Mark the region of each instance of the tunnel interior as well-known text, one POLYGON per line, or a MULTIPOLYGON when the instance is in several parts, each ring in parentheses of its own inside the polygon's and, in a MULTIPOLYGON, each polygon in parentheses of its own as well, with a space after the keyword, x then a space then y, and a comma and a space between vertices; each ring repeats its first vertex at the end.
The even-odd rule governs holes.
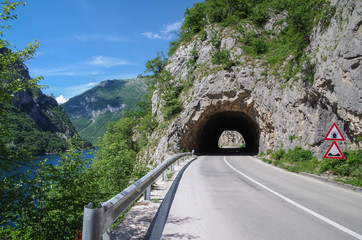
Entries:
POLYGON ((257 154, 259 147, 259 129, 256 123, 246 114, 242 112, 228 111, 230 112, 219 112, 210 116, 206 122, 203 128, 199 129, 200 130, 196 141, 198 145, 196 146, 197 152, 204 154, 217 153, 225 153, 232 152, 250 154, 257 154), (232 149, 226 148, 220 148, 218 144, 220 136, 225 130, 235 131, 239 132, 244 139, 245 143, 245 147, 232 149))

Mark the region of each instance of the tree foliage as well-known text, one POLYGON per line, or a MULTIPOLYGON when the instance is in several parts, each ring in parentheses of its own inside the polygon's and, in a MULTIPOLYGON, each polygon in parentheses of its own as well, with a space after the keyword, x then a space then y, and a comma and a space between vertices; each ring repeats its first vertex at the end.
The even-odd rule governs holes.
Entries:
POLYGON ((7 118, 6 120, 7 113, 4 106, 12 101, 16 93, 29 89, 33 90, 41 88, 37 83, 43 78, 40 77, 33 79, 24 78, 22 72, 21 72, 24 68, 23 64, 30 59, 32 59, 38 46, 38 42, 29 43, 23 50, 11 50, 11 43, 4 38, 3 31, 10 28, 10 26, 6 25, 6 21, 18 18, 13 12, 17 6, 26 4, 22 1, 14 2, 6 0, 1 3, 0 22, 0 81, 1 79, 0 86, 0 168, 7 168, 14 159, 20 159, 23 155, 16 151, 12 151, 6 139, 12 134, 9 130, 7 118))
POLYGON ((74 239, 77 231, 81 231, 82 227, 83 211, 83 206, 94 200, 101 200, 95 174, 90 167, 91 159, 87 159, 82 152, 77 151, 73 146, 68 152, 61 154, 61 159, 59 164, 54 165, 50 164, 45 160, 38 163, 33 169, 25 174, 17 175, 12 175, 1 179, 0 183, 1 187, 0 206, 2 210, 2 214, 0 218, 0 239, 14 239, 18 237, 25 239, 74 239))
POLYGON ((133 177, 133 172, 136 161, 136 153, 135 144, 132 139, 134 123, 131 118, 122 118, 121 120, 115 123, 110 123, 104 136, 101 140, 99 145, 100 147, 97 153, 96 160, 94 164, 94 169, 100 172, 101 183, 103 187, 104 191, 116 194, 126 188, 133 177))

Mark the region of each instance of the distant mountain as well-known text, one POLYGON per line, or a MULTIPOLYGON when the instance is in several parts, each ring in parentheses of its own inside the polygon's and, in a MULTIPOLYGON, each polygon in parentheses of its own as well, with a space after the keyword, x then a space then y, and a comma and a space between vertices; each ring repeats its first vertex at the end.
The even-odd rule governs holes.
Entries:
MULTIPOLYGON (((16 92, 13 101, 2 106, 6 113, 5 118, 10 134, 4 136, 9 148, 16 152, 25 149, 33 154, 39 154, 56 153, 60 150, 65 150, 69 147, 67 140, 74 137, 77 134, 75 129, 63 108, 59 106, 54 98, 43 94, 41 90, 27 91, 16 92)), ((21 71, 19 71, 23 78, 30 79, 29 72, 25 65, 19 65, 21 71)), ((92 145, 79 139, 72 141, 81 148, 92 145)))
POLYGON ((102 82, 98 85, 87 91, 79 95, 72 98, 62 105, 69 116, 76 129, 81 137, 93 143, 95 143, 105 133, 108 122, 114 122, 119 120, 127 110, 134 108, 146 91, 146 86, 143 79, 137 79, 117 80, 107 80, 102 82))

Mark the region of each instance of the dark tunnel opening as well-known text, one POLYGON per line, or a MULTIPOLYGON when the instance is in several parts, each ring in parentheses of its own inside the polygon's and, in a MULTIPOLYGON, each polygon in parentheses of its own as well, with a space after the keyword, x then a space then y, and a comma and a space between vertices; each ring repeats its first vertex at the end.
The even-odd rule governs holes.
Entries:
POLYGON ((229 153, 254 154, 258 154, 259 144, 259 129, 257 125, 249 116, 242 112, 237 112, 230 111, 226 112, 220 112, 215 114, 210 117, 204 126, 199 133, 197 142, 198 146, 196 147, 197 151, 202 154, 229 153), (231 131, 235 131, 240 133, 244 139, 245 143, 245 147, 232 149, 228 148, 219 148, 219 140, 220 136, 223 132, 228 130, 231 131))

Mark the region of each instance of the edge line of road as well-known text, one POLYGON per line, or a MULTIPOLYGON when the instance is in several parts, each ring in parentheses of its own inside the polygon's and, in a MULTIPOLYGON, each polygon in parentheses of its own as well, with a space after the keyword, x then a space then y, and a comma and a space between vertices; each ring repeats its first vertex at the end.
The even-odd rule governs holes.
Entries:
POLYGON ((362 235, 359 234, 335 222, 311 210, 281 194, 273 190, 253 179, 235 168, 227 161, 225 155, 224 158, 224 162, 233 170, 247 179, 261 187, 277 196, 291 204, 300 209, 312 215, 325 222, 342 231, 358 239, 362 240, 362 235))

